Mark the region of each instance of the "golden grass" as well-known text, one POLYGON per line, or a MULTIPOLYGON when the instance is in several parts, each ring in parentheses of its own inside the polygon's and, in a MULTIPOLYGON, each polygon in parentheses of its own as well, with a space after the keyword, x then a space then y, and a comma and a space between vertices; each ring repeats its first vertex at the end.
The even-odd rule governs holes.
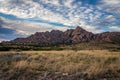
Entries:
MULTIPOLYGON (((14 73, 15 74, 7 79, 16 79, 13 76, 18 76, 16 77, 20 80, 24 77, 26 76, 24 75, 29 75, 34 76, 33 79, 33 80, 37 80, 40 76, 44 76, 45 74, 45 72, 49 72, 52 76, 53 72, 55 76, 56 74, 54 73, 58 72, 63 73, 69 73, 66 75, 71 75, 75 76, 75 75, 79 76, 82 74, 86 74, 88 78, 92 79, 91 78, 100 76, 104 76, 105 73, 110 72, 111 75, 111 73, 114 75, 118 75, 118 76, 120 80, 120 52, 112 52, 105 50, 84 50, 76 51, 68 50, 65 50, 61 51, 26 51, 16 52, 12 51, 6 52, 0 52, 0 71, 1 73, 8 72, 11 70, 14 70, 10 73, 14 73), (24 73, 26 74, 20 74, 22 72, 20 72, 21 70, 25 70, 24 73), (19 75, 14 75, 17 74, 18 70, 19 70, 19 75), (4 63, 1 62, 3 61, 4 63), (11 55, 13 56, 10 56, 11 55), (17 56, 18 55, 20 56, 17 56), (4 57, 1 57, 2 56, 4 57)), ((27 77, 26 80, 28 80, 29 77, 27 77)), ((2 78, 4 79, 4 75, 2 78)), ((71 80, 73 80, 72 78, 71 80)))
POLYGON ((20 69, 29 67, 28 66, 28 62, 23 60, 19 61, 13 64, 16 65, 13 67, 20 69))

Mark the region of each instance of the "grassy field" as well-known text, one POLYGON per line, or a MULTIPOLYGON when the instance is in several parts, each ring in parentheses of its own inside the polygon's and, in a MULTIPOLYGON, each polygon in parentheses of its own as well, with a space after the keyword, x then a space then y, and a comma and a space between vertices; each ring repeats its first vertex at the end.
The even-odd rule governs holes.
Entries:
POLYGON ((51 50, 53 51, 6 51, 0 52, 0 80, 120 80, 120 53, 118 50, 117 52, 105 50, 67 50, 57 51, 51 50))

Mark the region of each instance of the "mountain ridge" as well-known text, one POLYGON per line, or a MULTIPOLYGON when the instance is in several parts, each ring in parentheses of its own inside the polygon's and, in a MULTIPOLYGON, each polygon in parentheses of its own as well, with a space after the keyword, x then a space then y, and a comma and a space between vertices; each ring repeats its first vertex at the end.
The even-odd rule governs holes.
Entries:
POLYGON ((43 32, 36 32, 36 33, 29 36, 25 38, 17 38, 13 40, 9 41, 5 41, 1 43, 6 44, 43 44, 47 45, 60 44, 72 44, 76 43, 89 42, 96 42, 100 43, 98 42, 109 43, 113 43, 120 44, 120 32, 107 32, 96 34, 91 33, 93 32, 89 32, 82 28, 78 26, 77 25, 76 29, 69 29, 63 32, 64 31, 56 30, 52 30, 50 33, 49 31, 43 32))

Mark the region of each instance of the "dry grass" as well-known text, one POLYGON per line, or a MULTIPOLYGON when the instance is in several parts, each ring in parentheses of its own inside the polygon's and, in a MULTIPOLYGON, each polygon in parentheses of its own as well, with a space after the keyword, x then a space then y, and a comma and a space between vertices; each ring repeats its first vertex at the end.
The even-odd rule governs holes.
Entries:
POLYGON ((78 80, 82 79, 87 80, 92 79, 90 80, 102 79, 106 78, 107 79, 111 78, 113 80, 117 79, 119 80, 120 78, 120 52, 110 52, 106 50, 86 50, 76 51, 68 50, 65 50, 61 51, 26 51, 16 52, 12 51, 6 52, 0 52, 0 79, 5 80, 51 80, 78 80))

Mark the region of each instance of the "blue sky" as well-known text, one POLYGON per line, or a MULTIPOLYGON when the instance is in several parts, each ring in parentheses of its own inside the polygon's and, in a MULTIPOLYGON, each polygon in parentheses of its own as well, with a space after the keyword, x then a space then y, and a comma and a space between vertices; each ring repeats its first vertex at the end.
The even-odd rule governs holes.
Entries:
POLYGON ((26 37, 37 32, 51 31, 51 30, 55 29, 64 31, 71 28, 75 28, 76 26, 80 26, 85 29, 91 32, 95 33, 99 33, 109 31, 111 32, 114 31, 120 32, 120 4, 120 0, 0 0, 0 41, 6 40, 10 40, 14 39, 18 37, 26 37))

